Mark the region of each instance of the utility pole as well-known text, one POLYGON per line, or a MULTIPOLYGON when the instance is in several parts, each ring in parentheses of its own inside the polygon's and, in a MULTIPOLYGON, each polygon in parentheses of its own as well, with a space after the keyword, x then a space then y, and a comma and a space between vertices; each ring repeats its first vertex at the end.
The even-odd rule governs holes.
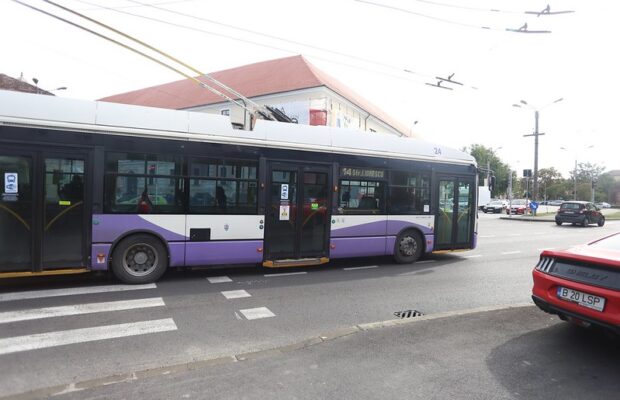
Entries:
POLYGON ((574 199, 576 202, 577 198, 577 159, 575 159, 574 174, 574 199))
POLYGON ((534 136, 535 140, 535 149, 534 162, 533 183, 533 191, 532 200, 537 200, 538 192, 538 149, 539 141, 538 137, 545 134, 539 132, 539 112, 537 109, 535 112, 535 130, 533 134, 523 135, 525 137, 534 136))

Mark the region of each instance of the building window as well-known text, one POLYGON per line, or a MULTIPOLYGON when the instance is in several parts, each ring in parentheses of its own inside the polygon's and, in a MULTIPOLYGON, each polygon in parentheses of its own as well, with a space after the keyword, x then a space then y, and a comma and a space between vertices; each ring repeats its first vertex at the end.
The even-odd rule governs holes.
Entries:
POLYGON ((325 110, 311 109, 310 112, 310 122, 309 124, 313 126, 326 126, 327 124, 327 111, 325 110))
POLYGON ((219 112, 221 112, 221 115, 228 116, 230 116, 230 109, 223 109, 219 112))

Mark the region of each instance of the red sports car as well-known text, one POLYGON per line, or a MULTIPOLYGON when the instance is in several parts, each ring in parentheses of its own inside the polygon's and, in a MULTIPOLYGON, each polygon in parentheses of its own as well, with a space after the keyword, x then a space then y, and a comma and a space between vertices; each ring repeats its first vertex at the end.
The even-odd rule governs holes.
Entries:
POLYGON ((545 312, 558 315, 562 320, 567 320, 582 326, 598 325, 620 334, 620 232, 587 244, 560 251, 545 250, 541 254, 540 259, 533 272, 534 283, 532 297, 536 305, 545 312))

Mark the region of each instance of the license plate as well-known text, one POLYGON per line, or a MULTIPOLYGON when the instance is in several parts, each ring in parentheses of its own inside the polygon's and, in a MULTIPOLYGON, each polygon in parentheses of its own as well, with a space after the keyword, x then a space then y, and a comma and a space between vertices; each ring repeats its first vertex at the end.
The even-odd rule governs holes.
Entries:
POLYGON ((599 296, 588 294, 583 292, 568 288, 562 287, 557 287, 557 296, 561 299, 579 304, 581 306, 596 310, 602 312, 604 308, 605 302, 605 298, 599 296))
POLYGON ((567 214, 574 214, 574 212, 572 211, 565 211, 562 213, 567 214))

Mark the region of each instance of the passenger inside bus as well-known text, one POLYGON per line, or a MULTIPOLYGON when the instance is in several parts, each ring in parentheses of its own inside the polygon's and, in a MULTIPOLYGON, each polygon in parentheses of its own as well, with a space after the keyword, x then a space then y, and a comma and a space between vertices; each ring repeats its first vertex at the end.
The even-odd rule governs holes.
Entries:
POLYGON ((153 206, 151 201, 148 196, 147 189, 145 188, 141 195, 141 196, 138 202, 137 211, 140 214, 147 214, 151 213, 153 206))
POLYGON ((221 186, 217 186, 216 189, 216 199, 218 208, 223 211, 226 211, 227 201, 227 197, 224 188, 221 186))

